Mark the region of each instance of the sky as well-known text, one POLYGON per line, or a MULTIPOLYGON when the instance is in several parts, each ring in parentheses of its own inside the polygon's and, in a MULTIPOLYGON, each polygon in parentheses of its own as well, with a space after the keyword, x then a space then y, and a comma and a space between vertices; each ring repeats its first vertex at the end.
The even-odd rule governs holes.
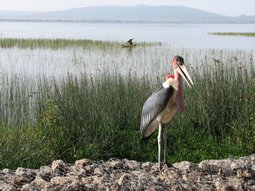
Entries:
POLYGON ((95 6, 112 5, 131 6, 143 4, 144 5, 180 5, 203 10, 211 12, 229 16, 250 15, 255 15, 255 0, 0 0, 0 10, 38 11, 53 11, 62 10, 81 7, 95 6))

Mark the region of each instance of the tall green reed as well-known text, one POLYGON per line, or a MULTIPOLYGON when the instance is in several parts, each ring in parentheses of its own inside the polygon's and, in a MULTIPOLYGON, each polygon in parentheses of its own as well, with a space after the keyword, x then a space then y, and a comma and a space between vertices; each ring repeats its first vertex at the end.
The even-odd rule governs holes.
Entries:
MULTIPOLYGON (((163 78, 162 74, 168 74, 170 56, 167 49, 163 47, 160 49, 154 49, 149 51, 141 49, 134 50, 126 54, 116 49, 104 51, 100 60, 105 64, 116 61, 123 65, 127 62, 132 66, 129 70, 125 70, 120 66, 111 70, 107 67, 99 73, 90 73, 82 72, 78 75, 69 73, 60 78, 50 78, 46 75, 39 75, 31 84, 31 78, 11 75, 1 76, 0 109, 1 107, 0 127, 2 132, 0 142, 0 167, 14 167, 21 166, 37 167, 58 158, 70 162, 83 157, 94 159, 107 159, 111 157, 128 158, 145 161, 156 161, 157 153, 156 133, 152 135, 151 139, 144 141, 140 141, 139 127, 141 107, 146 99, 162 82, 163 78), (144 67, 144 71, 137 72, 136 67, 144 67), (114 54, 114 59, 109 58, 114 54), (122 57, 118 57, 120 52, 122 57)), ((195 162, 207 158, 222 158, 231 155, 243 155, 253 152, 255 136, 254 132, 255 124, 254 102, 255 79, 253 54, 245 51, 225 51, 215 50, 197 51, 184 49, 169 53, 184 55, 195 84, 194 88, 190 91, 185 84, 186 112, 175 117, 169 125, 169 153, 168 157, 171 161, 190 160, 195 162)), ((75 55, 74 63, 80 65, 80 58, 75 55)))

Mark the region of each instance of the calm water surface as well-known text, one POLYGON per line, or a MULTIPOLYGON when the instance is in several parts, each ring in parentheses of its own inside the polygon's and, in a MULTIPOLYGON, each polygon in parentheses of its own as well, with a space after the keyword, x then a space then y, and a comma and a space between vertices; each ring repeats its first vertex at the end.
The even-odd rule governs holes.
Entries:
POLYGON ((209 32, 255 32, 255 24, 158 24, 152 23, 148 24, 140 23, 95 23, 61 22, 6 22, 0 21, 0 38, 57 38, 80 39, 108 40, 113 41, 125 41, 130 38, 135 38, 136 41, 158 41, 169 44, 173 48, 196 48, 198 49, 203 48, 232 49, 255 49, 255 38, 253 37, 219 36, 209 35, 209 32))

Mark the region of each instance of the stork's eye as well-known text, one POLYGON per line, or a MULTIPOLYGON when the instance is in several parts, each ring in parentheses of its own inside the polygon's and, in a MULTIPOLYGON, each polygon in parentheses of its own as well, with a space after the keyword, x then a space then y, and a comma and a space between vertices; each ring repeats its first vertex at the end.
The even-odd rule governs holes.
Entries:
POLYGON ((176 55, 175 57, 176 63, 177 61, 179 65, 183 65, 184 63, 184 59, 180 56, 176 55))

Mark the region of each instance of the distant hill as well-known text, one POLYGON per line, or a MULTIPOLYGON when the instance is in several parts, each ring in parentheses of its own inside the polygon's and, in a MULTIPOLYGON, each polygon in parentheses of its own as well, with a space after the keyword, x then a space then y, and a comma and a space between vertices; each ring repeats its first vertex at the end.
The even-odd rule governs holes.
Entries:
POLYGON ((238 17, 233 17, 216 14, 197 9, 194 9, 182 6, 152 6, 139 5, 135 6, 106 6, 90 7, 78 8, 60 11, 48 12, 28 12, 6 11, 0 11, 0 20, 52 20, 75 21, 98 22, 163 22, 186 23, 255 23, 255 16, 247 16, 243 15, 238 17))

